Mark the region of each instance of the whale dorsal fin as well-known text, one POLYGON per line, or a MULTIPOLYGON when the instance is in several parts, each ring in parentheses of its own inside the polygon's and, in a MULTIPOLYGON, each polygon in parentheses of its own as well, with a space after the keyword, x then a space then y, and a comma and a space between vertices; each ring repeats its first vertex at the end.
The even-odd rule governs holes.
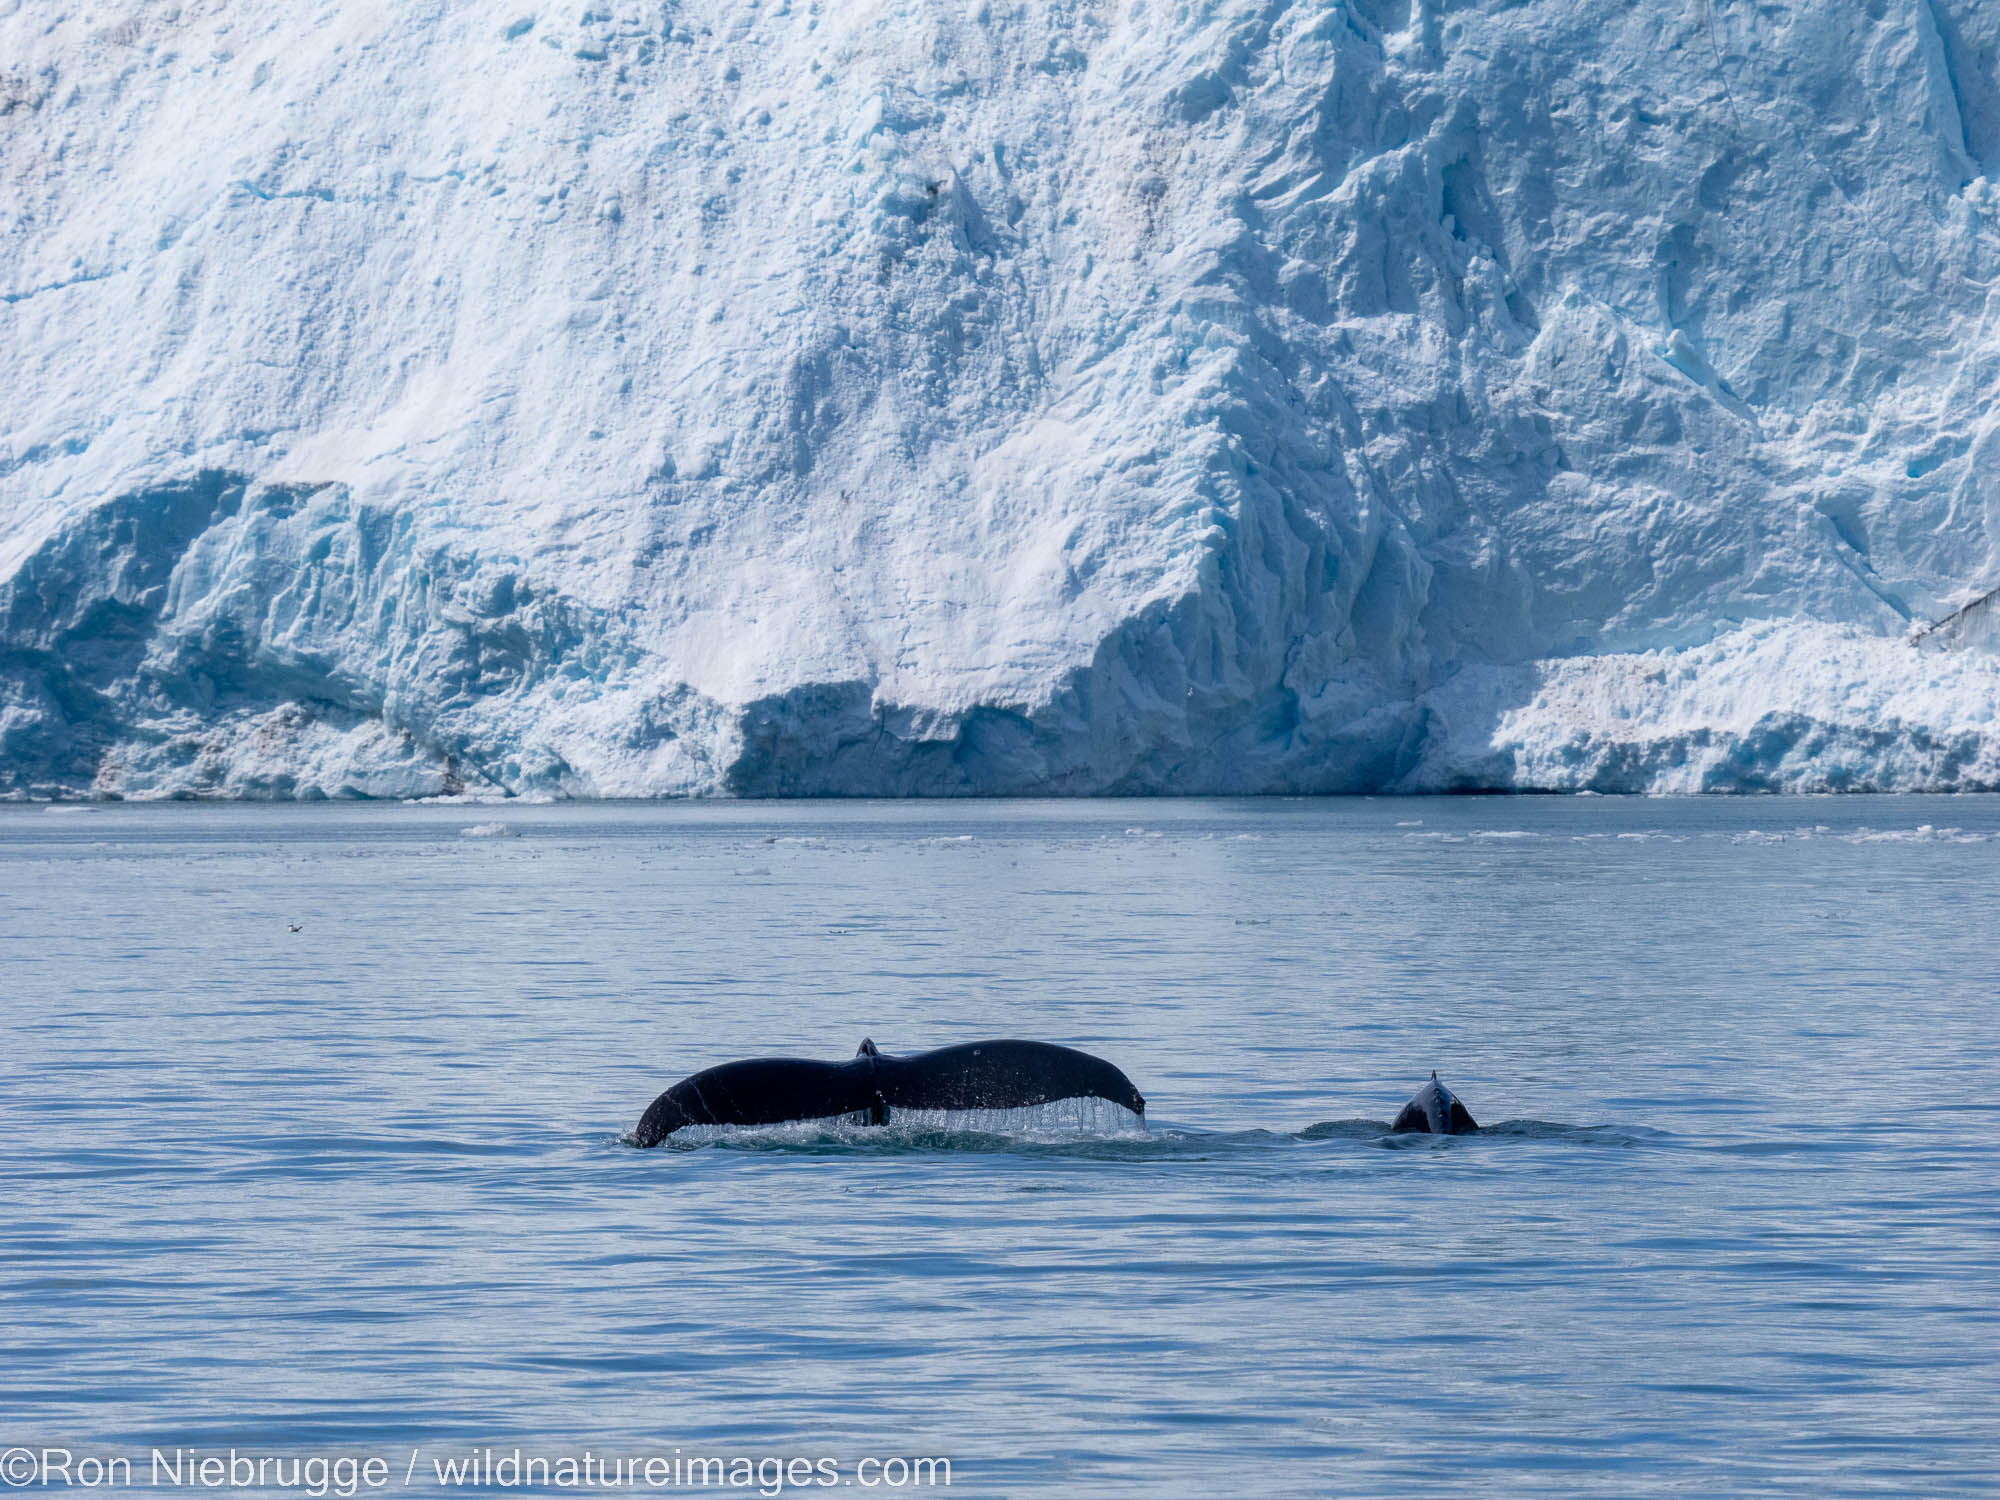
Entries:
POLYGON ((879 1058, 880 1054, 878 1049, 870 1038, 864 1038, 857 1051, 856 1056, 864 1056, 872 1058, 879 1058))

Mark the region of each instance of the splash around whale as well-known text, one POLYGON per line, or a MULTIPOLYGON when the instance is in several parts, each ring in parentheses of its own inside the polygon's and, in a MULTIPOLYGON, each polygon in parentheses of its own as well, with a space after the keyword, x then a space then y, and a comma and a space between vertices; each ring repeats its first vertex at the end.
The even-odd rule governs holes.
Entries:
POLYGON ((683 1128, 694 1126, 752 1126, 822 1119, 856 1119, 872 1125, 886 1125, 891 1112, 995 1110, 1016 1109, 1079 1098, 1101 1098, 1144 1118, 1146 1102, 1123 1072, 1105 1060, 1077 1050, 1043 1042, 1002 1039, 959 1044, 908 1056, 887 1055, 865 1038, 853 1058, 841 1064, 794 1058, 748 1059, 724 1064, 690 1075, 658 1096, 643 1114, 631 1138, 638 1147, 657 1147, 683 1128))

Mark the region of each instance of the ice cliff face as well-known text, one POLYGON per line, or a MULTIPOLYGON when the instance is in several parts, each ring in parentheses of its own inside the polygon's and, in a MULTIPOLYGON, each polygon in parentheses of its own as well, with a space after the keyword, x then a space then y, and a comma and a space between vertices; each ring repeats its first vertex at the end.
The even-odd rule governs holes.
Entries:
POLYGON ((302 7, 0 0, 0 792, 150 794, 1202 792, 1510 787, 1664 789, 2000 786, 2000 657, 1962 632, 1906 638, 2000 581, 2000 7, 1972 0, 1208 4, 346 3, 302 7))

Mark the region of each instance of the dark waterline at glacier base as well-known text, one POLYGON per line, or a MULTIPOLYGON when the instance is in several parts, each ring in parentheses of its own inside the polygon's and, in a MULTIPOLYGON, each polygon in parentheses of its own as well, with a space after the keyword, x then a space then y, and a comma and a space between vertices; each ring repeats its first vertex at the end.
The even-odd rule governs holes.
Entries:
POLYGON ((1988 1493, 2000 1455, 1993 1417, 2000 1233, 1991 914, 2000 891, 2000 798, 394 806, 0 807, 11 1087, 0 1092, 0 1247, 6 1262, 0 1441, 143 1453, 156 1445, 460 1454, 467 1449, 950 1456, 956 1494, 1988 1493), (803 1128, 650 1153, 620 1143, 650 1097, 689 1070, 740 1055, 925 1047, 1003 1033, 1083 1045, 1121 1065, 1150 1100, 1145 1136, 803 1128), (1382 1126, 1434 1066, 1492 1130, 1466 1138, 1384 1137, 1382 1126))

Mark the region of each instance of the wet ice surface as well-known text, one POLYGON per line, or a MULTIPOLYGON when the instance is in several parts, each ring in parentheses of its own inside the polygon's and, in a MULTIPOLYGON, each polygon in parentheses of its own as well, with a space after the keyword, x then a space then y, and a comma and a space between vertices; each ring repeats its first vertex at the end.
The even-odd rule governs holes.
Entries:
POLYGON ((1981 1493, 1994 1473, 2000 1229, 1991 916, 2000 887, 2000 800, 1524 801, 506 807, 507 838, 462 836, 496 811, 454 806, 0 808, 0 919, 9 1061, 0 1100, 1 1442, 459 1452, 472 1445, 769 1455, 949 1455, 960 1494, 1981 1493), (1007 1034, 1080 1045, 1119 1064, 1150 1101, 1143 1133, 1104 1119, 800 1125, 640 1152, 621 1141, 655 1093, 698 1067, 763 1052, 844 1059, 866 1034, 892 1052, 1007 1034), (1434 1067, 1489 1129, 1469 1138, 1387 1137, 1384 1125, 1434 1067))

